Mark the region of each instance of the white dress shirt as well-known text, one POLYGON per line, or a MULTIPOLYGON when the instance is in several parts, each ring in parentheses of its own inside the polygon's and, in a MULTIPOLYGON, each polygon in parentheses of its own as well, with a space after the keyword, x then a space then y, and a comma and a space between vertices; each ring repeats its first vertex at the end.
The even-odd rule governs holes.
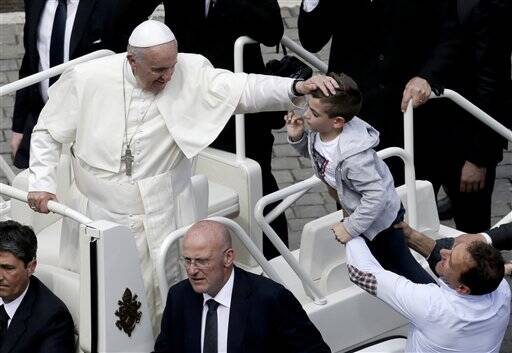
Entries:
MULTIPOLYGON (((37 41, 37 46, 39 57, 39 70, 41 71, 49 69, 50 59, 49 55, 52 30, 55 13, 58 5, 58 0, 47 0, 40 18, 37 41)), ((79 2, 79 0, 67 0, 67 15, 64 42, 64 62, 69 61, 69 53, 71 34, 79 2)), ((47 91, 49 86, 49 80, 43 80, 40 84, 41 93, 45 103, 48 99, 47 91)))
POLYGON ((1 297, 0 300, 0 305, 4 305, 4 308, 6 312, 9 317, 7 324, 8 328, 18 308, 25 296, 28 290, 30 283, 29 283, 23 293, 14 300, 8 303, 5 303, 1 297))
MULTIPOLYGON (((217 309, 218 331, 218 353, 227 353, 227 344, 229 320, 231 302, 234 280, 234 270, 232 270, 230 277, 226 283, 213 299, 220 304, 217 309)), ((201 324, 201 352, 203 352, 203 346, 205 330, 206 318, 208 310, 208 306, 206 302, 213 297, 204 292, 202 319, 201 324)))
POLYGON ((349 273, 352 281, 365 290, 381 299, 406 318, 409 322, 408 335, 405 352, 489 352, 498 353, 505 333, 510 316, 510 308, 511 294, 508 284, 504 279, 494 292, 483 295, 465 295, 457 293, 440 278, 439 285, 433 284, 417 284, 392 272, 384 270, 370 252, 362 237, 357 237, 347 243, 346 250, 349 273))

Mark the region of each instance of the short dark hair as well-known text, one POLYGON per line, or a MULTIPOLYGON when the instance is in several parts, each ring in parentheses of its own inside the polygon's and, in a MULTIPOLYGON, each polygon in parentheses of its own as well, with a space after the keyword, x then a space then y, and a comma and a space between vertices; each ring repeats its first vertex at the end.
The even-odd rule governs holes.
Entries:
POLYGON ((0 251, 9 252, 13 254, 18 259, 24 262, 25 266, 31 261, 36 258, 37 248, 37 239, 33 230, 29 227, 14 221, 10 220, 6 221, 0 222, 0 251))
POLYGON ((472 295, 481 295, 493 292, 498 287, 504 276, 504 265, 505 263, 501 253, 490 245, 483 242, 475 241, 468 245, 466 249, 471 256, 474 262, 474 266, 465 272, 461 274, 459 281, 470 289, 472 295))
POLYGON ((349 76, 343 73, 338 74, 332 72, 327 74, 327 76, 332 77, 338 84, 339 88, 336 88, 336 94, 327 97, 319 88, 310 94, 315 98, 319 98, 322 103, 327 103, 327 107, 325 110, 326 114, 331 118, 338 117, 343 117, 347 123, 349 121, 360 112, 362 104, 362 95, 356 82, 349 76))

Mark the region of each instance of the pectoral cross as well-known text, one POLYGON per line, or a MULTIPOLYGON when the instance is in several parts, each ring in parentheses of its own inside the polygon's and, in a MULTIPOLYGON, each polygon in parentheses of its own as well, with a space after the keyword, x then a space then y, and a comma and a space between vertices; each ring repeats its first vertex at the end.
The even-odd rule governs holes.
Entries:
POLYGON ((131 152, 130 146, 128 145, 125 152, 125 155, 121 157, 121 161, 123 162, 124 161, 125 162, 126 170, 126 174, 127 176, 131 176, 132 174, 132 167, 134 159, 134 158, 131 152))

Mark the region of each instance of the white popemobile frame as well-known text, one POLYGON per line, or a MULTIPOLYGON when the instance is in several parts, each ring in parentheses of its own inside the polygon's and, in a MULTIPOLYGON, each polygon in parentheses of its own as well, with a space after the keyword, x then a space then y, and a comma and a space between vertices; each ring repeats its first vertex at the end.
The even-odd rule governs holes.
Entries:
MULTIPOLYGON (((261 182, 248 187, 247 195, 242 197, 249 211, 254 207, 254 217, 251 211, 248 219, 242 219, 242 225, 223 217, 212 218, 226 225, 246 251, 241 261, 253 271, 264 272, 270 277, 290 288, 302 303, 307 313, 317 325, 334 352, 357 351, 362 343, 381 338, 393 338, 393 334, 404 332, 404 320, 392 310, 347 281, 343 270, 344 254, 328 244, 326 249, 330 256, 338 256, 339 260, 323 270, 315 264, 305 272, 300 256, 307 248, 290 252, 268 224, 312 187, 321 183, 315 176, 262 198, 257 203, 250 190, 261 196, 261 182), (261 253, 261 239, 255 226, 256 220, 283 256, 268 262, 261 253), (264 218, 262 211, 265 206, 277 200, 284 200, 264 218), (335 276, 325 279, 325 274, 335 276), (372 315, 359 315, 366 312, 372 315)), ((80 223, 81 272, 79 282, 79 303, 76 309, 76 285, 72 291, 59 285, 61 270, 68 281, 75 275, 51 265, 43 265, 42 278, 53 281, 50 286, 71 308, 72 314, 79 327, 80 352, 135 352, 152 350, 153 339, 147 314, 147 306, 138 262, 132 260, 138 256, 131 232, 125 227, 105 221, 94 221, 61 204, 51 201, 48 206, 51 212, 70 218, 80 223), (131 337, 124 334, 112 324, 118 319, 114 311, 126 287, 136 294, 143 314, 131 337)), ((405 162, 407 192, 401 191, 410 224, 428 232, 454 235, 458 232, 438 225, 437 213, 426 220, 428 212, 420 207, 434 199, 427 182, 415 181, 413 158, 413 110, 410 102, 404 118, 405 149, 389 148, 378 152, 384 159, 395 154, 405 162)), ((201 173, 208 169, 208 163, 214 161, 219 166, 227 161, 234 168, 242 166, 242 175, 258 175, 259 167, 245 156, 244 116, 236 115, 237 150, 235 160, 210 148, 205 152, 207 162, 196 162, 201 173)), ((63 72, 65 68, 94 58, 110 55, 110 51, 103 50, 85 56, 7 85, 0 87, 0 96, 17 90, 63 72)), ((446 89, 443 97, 451 99, 512 142, 512 132, 455 92, 446 89)), ((181 238, 189 227, 184 227, 169 234, 161 249, 157 268, 162 298, 164 301, 169 286, 163 270, 166 259, 166 249, 181 238)), ((316 239, 324 241, 319 236, 334 219, 339 219, 339 213, 334 213, 305 225, 302 239, 307 246, 318 246, 316 239)), ((283 37, 282 43, 324 73, 328 67, 312 54, 306 51, 287 37, 283 37)), ((242 55, 244 44, 255 42, 247 37, 240 37, 235 44, 235 71, 243 71, 242 55)), ((0 194, 25 203, 27 193, 4 184, 0 184, 0 194)), ((405 340, 399 338, 377 345, 381 351, 399 352, 405 340)), ((236 205, 229 204, 225 211, 218 211, 218 215, 228 214, 235 217, 240 210, 240 199, 235 199, 236 205)), ((0 168, 12 183, 15 174, 0 157, 0 168)), ((0 202, 0 218, 10 216, 10 201, 0 202)), ((38 215, 47 223, 50 216, 38 215)), ((506 218, 512 219, 512 212, 506 218)))

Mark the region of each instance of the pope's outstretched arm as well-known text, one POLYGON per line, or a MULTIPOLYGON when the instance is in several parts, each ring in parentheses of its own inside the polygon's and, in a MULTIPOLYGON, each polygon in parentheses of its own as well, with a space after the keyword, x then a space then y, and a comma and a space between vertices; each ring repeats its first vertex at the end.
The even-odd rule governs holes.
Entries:
POLYGON ((234 114, 239 114, 252 113, 264 111, 275 111, 288 110, 290 101, 292 98, 296 97, 296 93, 303 95, 308 94, 319 88, 327 95, 335 94, 335 90, 338 86, 336 82, 333 78, 323 75, 316 75, 305 81, 300 81, 295 84, 295 91, 293 89, 294 79, 275 76, 253 74, 249 74, 239 103, 235 110, 234 114))

